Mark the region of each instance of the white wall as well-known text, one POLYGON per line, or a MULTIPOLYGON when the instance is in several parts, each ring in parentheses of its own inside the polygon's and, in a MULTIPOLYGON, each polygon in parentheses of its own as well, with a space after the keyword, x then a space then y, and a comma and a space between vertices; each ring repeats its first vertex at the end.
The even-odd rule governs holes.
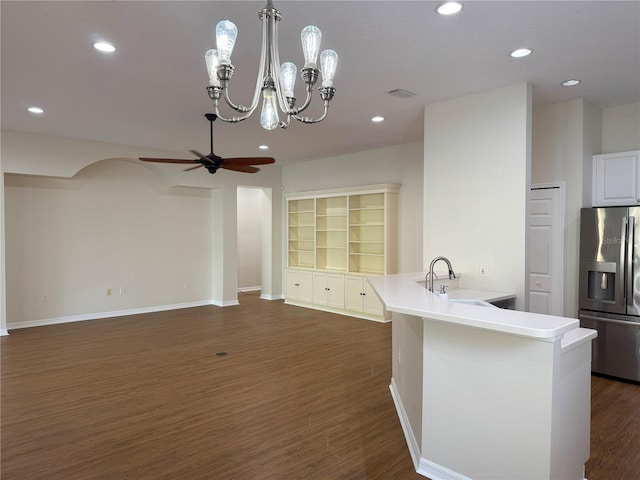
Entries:
MULTIPOLYGON (((190 236, 209 238, 208 254, 202 266, 208 273, 208 289, 203 298, 218 306, 237 304, 237 187, 241 181, 243 186, 261 188, 264 194, 263 211, 269 211, 263 218, 269 218, 269 228, 263 228, 269 238, 263 238, 263 254, 262 274, 263 298, 272 299, 282 298, 282 216, 281 167, 274 165, 264 166, 259 173, 250 175, 222 170, 213 176, 202 170, 183 172, 182 166, 141 163, 136 156, 149 156, 179 158, 185 155, 179 152, 167 152, 94 142, 2 131, 2 167, 5 172, 29 175, 18 181, 21 192, 35 202, 46 189, 54 197, 52 205, 62 202, 70 193, 62 193, 72 184, 71 190, 78 189, 88 172, 93 172, 93 163, 108 158, 112 160, 97 165, 127 165, 137 172, 130 178, 125 174, 121 182, 113 182, 112 186, 117 192, 135 178, 139 180, 146 174, 148 184, 159 198, 158 203, 168 202, 169 210, 184 202, 184 194, 174 195, 165 193, 170 186, 180 187, 201 187, 203 195, 207 195, 207 217, 190 229, 184 225, 180 228, 187 250, 190 236), (51 187, 54 177, 65 177, 57 180, 65 187, 51 187), (207 232, 202 230, 208 224, 207 232)), ((83 305, 81 315, 97 312, 113 313, 110 307, 135 308, 126 294, 112 305, 97 297, 94 305, 73 301, 72 308, 61 313, 50 305, 33 307, 34 319, 22 315, 26 310, 21 307, 19 319, 8 315, 8 323, 31 321, 56 315, 76 315, 78 305, 83 305)), ((0 248, 7 256, 13 258, 15 249, 19 247, 28 231, 15 230, 9 224, 6 228, 7 242, 0 248), (15 239, 10 246, 9 239, 15 239)), ((57 267, 75 263, 78 268, 83 268, 70 251, 56 251, 57 267)), ((173 301, 169 295, 151 300, 157 308, 173 301)), ((164 252, 165 258, 157 263, 172 265, 172 252, 164 252)), ((33 296, 40 302, 44 293, 40 285, 33 296)), ((14 281, 10 273, 0 289, 4 293, 6 285, 14 281)), ((130 259, 132 268, 136 268, 138 257, 130 259)), ((187 279, 175 277, 182 287, 187 279)), ((118 294, 120 285, 112 286, 114 294, 118 294)), ((118 227, 117 221, 110 219, 114 230, 118 227)), ((117 203, 121 200, 119 196, 110 201, 117 203)), ((1 199, 6 202, 8 195, 7 191, 1 199)), ((102 230, 109 231, 109 221, 102 230)), ((3 275, 7 270, 6 265, 0 271, 3 275)), ((106 177, 112 174, 105 170, 106 177)), ((198 191, 192 188, 185 191, 198 191)))
POLYGON ((591 157, 600 149, 600 109, 580 98, 570 101, 536 107, 533 114, 532 171, 532 183, 541 183, 564 182, 566 187, 565 192, 564 309, 564 316, 577 317, 578 296, 579 230, 580 208, 589 204, 591 188, 591 157))
POLYGON ((602 148, 600 153, 613 153, 640 149, 640 103, 619 106, 606 108, 602 109, 602 148))
MULTIPOLYGON (((0 335, 4 335, 7 334, 6 318, 6 287, 5 289, 6 281, 5 254, 5 231, 4 208, 4 180, 2 155, 0 155, 0 335)), ((1 132, 0 134, 0 145, 1 143, 1 132)))
POLYGON ((263 193, 261 189, 239 187, 238 194, 238 287, 241 291, 245 289, 260 289, 262 273, 262 201, 263 193))
MULTIPOLYGON (((522 83, 430 105, 425 108, 424 145, 424 270, 428 269, 431 259, 444 254, 452 262, 454 270, 462 274, 460 286, 487 290, 512 291, 517 293, 516 308, 524 309, 526 304, 527 276, 527 248, 526 244, 530 158, 531 89, 529 85, 522 83), (486 275, 481 277, 479 273, 481 264, 486 266, 486 275)), ((445 265, 439 265, 436 270, 442 269, 445 265)))
POLYGON ((209 190, 183 187, 168 187, 161 182, 159 177, 138 164, 123 160, 106 160, 84 168, 74 179, 59 179, 7 174, 5 178, 7 273, 7 313, 10 325, 82 315, 196 302, 209 303, 211 288, 211 199, 209 190), (106 295, 109 287, 113 295, 106 295))
POLYGON ((286 193, 310 191, 343 187, 389 183, 401 184, 398 199, 398 273, 417 271, 422 270, 422 194, 423 142, 412 142, 353 154, 310 161, 283 167, 283 185, 286 193))

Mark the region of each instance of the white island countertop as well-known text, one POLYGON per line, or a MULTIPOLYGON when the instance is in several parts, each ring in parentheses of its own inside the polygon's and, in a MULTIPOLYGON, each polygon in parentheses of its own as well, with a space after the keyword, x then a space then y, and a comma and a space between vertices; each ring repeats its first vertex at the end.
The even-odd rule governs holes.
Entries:
MULTIPOLYGON (((524 312, 449 302, 430 292, 416 282, 424 279, 424 274, 420 272, 371 277, 367 277, 369 282, 389 311, 482 329, 547 341, 554 341, 562 337, 566 332, 579 328, 579 321, 575 319, 524 312)), ((449 298, 468 299, 476 299, 488 301, 497 301, 513 297, 514 294, 502 292, 487 292, 480 290, 461 289, 449 291, 449 298)))

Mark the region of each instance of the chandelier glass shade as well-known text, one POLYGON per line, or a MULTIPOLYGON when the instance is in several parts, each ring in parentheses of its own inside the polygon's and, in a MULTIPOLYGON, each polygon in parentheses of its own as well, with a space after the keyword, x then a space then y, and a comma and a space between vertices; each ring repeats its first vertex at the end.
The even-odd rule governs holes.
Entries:
POLYGON ((207 92, 214 105, 215 112, 220 120, 233 123, 248 119, 257 108, 262 97, 262 106, 260 121, 263 128, 269 130, 288 127, 292 118, 306 124, 318 123, 326 118, 329 104, 335 93, 333 82, 339 55, 333 50, 325 50, 320 55, 320 69, 317 64, 322 34, 320 29, 314 26, 307 26, 300 32, 305 64, 299 73, 306 86, 305 101, 297 107, 294 91, 298 70, 295 64, 291 62, 280 63, 278 47, 278 23, 281 18, 279 11, 273 7, 272 0, 267 0, 267 5, 258 13, 262 24, 262 44, 259 70, 252 102, 248 107, 232 102, 229 93, 229 86, 234 70, 231 58, 238 32, 236 25, 227 20, 220 21, 216 27, 216 48, 208 50, 205 54, 206 65, 209 78, 207 92), (312 118, 299 115, 311 105, 313 87, 322 73, 322 82, 319 91, 325 108, 319 118, 312 118), (230 116, 226 116, 220 112, 220 105, 223 101, 234 113, 230 116))

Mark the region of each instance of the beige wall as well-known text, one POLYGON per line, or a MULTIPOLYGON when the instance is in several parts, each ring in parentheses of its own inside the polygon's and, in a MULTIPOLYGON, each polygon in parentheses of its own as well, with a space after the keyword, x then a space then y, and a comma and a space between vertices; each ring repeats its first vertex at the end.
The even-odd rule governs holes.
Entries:
POLYGON ((384 148, 290 165, 283 168, 283 185, 286 193, 310 191, 343 187, 389 183, 400 184, 398 199, 398 269, 400 273, 418 271, 422 270, 422 188, 423 154, 422 142, 414 142, 384 148))
MULTIPOLYGON (((139 163, 136 156, 183 157, 182 153, 157 151, 132 147, 3 131, 2 164, 11 191, 4 194, 3 201, 11 204, 12 217, 6 219, 7 242, 1 250, 15 262, 1 270, 7 273, 7 281, 2 283, 2 291, 11 289, 7 305, 13 305, 6 321, 11 324, 83 316, 96 317, 142 310, 151 310, 193 302, 205 302, 223 306, 237 303, 237 187, 242 186, 260 188, 266 198, 263 202, 262 275, 263 298, 273 299, 282 298, 282 218, 281 167, 274 165, 264 167, 259 173, 250 175, 225 171, 212 175, 204 171, 184 172, 180 166, 139 163), (20 248, 29 241, 28 236, 49 238, 52 232, 64 239, 46 243, 50 253, 40 255, 40 265, 29 265, 37 278, 51 276, 50 268, 61 270, 54 275, 83 272, 94 258, 88 254, 83 257, 67 247, 66 231, 77 226, 59 212, 88 215, 77 208, 101 198, 104 206, 95 212, 101 220, 100 228, 78 232, 83 235, 82 245, 99 245, 95 258, 102 258, 103 251, 116 255, 108 264, 115 267, 122 264, 124 251, 110 252, 109 247, 120 245, 109 232, 127 234, 120 222, 137 212, 142 226, 163 211, 171 212, 178 207, 182 213, 171 232, 179 232, 182 241, 172 243, 171 235, 152 240, 144 235, 162 225, 148 225, 146 230, 138 232, 138 224, 125 225, 132 232, 137 232, 149 241, 148 254, 156 253, 156 244, 174 248, 176 252, 166 249, 155 264, 147 264, 145 254, 127 258, 128 268, 146 281, 146 272, 155 271, 164 263, 184 292, 169 292, 161 285, 134 296, 136 277, 132 280, 115 275, 104 280, 115 285, 97 284, 102 272, 93 268, 94 279, 89 282, 96 293, 112 288, 113 295, 73 297, 78 293, 65 284, 64 305, 53 305, 54 297, 59 299, 58 283, 34 284, 15 267, 16 258, 28 263, 32 260, 20 248), (56 207, 52 218, 71 223, 68 229, 53 226, 48 218, 39 219, 43 228, 22 229, 14 226, 37 214, 34 204, 56 207), (184 255, 191 255, 181 264, 198 261, 198 268, 207 272, 206 280, 190 280, 174 266, 174 258, 179 259, 184 255), (132 171, 120 175, 119 180, 111 183, 113 198, 107 198, 108 189, 99 190, 109 178, 126 168, 132 171), (195 208, 183 208, 185 199, 195 196, 203 203, 195 208), (137 207, 136 192, 144 195, 147 215, 137 207), (69 196, 85 194, 88 199, 67 204, 69 196), (81 189, 90 174, 95 176, 89 183, 91 192, 81 189), (205 216, 196 220, 192 212, 199 212, 205 216), (200 252, 200 242, 205 242, 207 251, 200 252), (127 293, 116 298, 122 285, 127 293), (114 240, 110 245, 103 245, 103 238, 114 240), (89 236, 92 231, 100 234, 94 240, 89 236), (194 246, 189 254, 190 241, 194 238, 194 246), (122 202, 124 198, 130 199, 126 208, 122 202), (135 180, 141 185, 136 187, 129 183, 135 180), (28 201, 12 201, 23 196, 28 201), (184 282, 189 282, 189 288, 184 290, 184 282), (264 229, 265 218, 270 224, 264 229), (25 285, 16 289, 10 285, 25 285), (190 220, 193 225, 181 224, 190 220), (119 157, 103 160, 111 155, 119 157)), ((161 282, 165 273, 163 269, 154 279, 161 282)), ((75 277, 71 281, 72 288, 81 288, 75 277)), ((77 228, 87 224, 81 215, 77 228)))
POLYGON ((619 106, 606 108, 602 110, 602 146, 601 151, 596 153, 613 153, 640 149, 640 103, 619 106))
POLYGON ((211 299, 211 234, 212 230, 211 197, 209 190, 183 187, 166 187, 157 176, 135 162, 121 160, 106 160, 87 167, 71 180, 7 174, 5 178, 7 273, 7 313, 10 324, 91 314, 197 302, 209 303, 211 299))
POLYGON ((601 153, 608 153, 640 149, 640 103, 606 108, 602 109, 581 99, 576 99, 571 101, 541 106, 534 109, 533 120, 532 165, 532 183, 543 183, 564 182, 566 187, 565 219, 566 225, 565 235, 564 316, 577 317, 578 301, 579 216, 581 207, 591 205, 592 197, 592 156, 601 153))
MULTIPOLYGON (((3 166, 2 155, 0 155, 0 335, 4 335, 7 334, 6 305, 6 279, 5 256, 5 238, 4 201, 4 185, 3 166)), ((0 146, 1 144, 1 134, 0 132, 0 146)))
MULTIPOLYGON (((530 109, 531 93, 529 85, 523 83, 426 106, 425 112, 424 155, 424 270, 428 268, 431 259, 442 254, 451 260, 454 270, 462 274, 461 286, 478 289, 517 292, 517 309, 525 309, 527 252, 526 243, 529 175, 530 109), (479 273, 481 264, 486 266, 486 275, 481 277, 479 273)), ((442 270, 444 265, 435 268, 442 270)))
POLYGON ((262 199, 263 193, 261 189, 239 187, 238 192, 238 261, 238 286, 239 290, 255 287, 261 287, 262 265, 262 199))
POLYGON ((589 204, 591 187, 591 157, 599 151, 600 129, 600 112, 598 108, 580 99, 543 106, 534 109, 533 116, 532 169, 532 184, 565 182, 564 285, 564 316, 577 317, 577 290, 579 243, 579 228, 580 208, 589 204))
MULTIPOLYGON (((228 207, 237 208, 237 186, 262 187, 265 201, 275 208, 263 216, 263 250, 271 254, 270 272, 262 275, 263 293, 268 298, 280 298, 281 292, 283 215, 281 183, 287 192, 381 183, 399 183, 399 272, 423 270, 432 257, 450 246, 445 237, 437 234, 441 227, 454 228, 452 216, 444 213, 455 211, 471 215, 481 232, 502 228, 499 218, 511 218, 515 211, 492 214, 491 204, 505 202, 494 196, 513 184, 502 175, 500 155, 520 149, 522 130, 527 131, 519 115, 516 120, 523 129, 514 136, 509 133, 509 125, 483 125, 495 113, 505 113, 516 104, 506 100, 512 87, 450 101, 470 110, 445 134, 453 146, 460 141, 460 132, 476 132, 461 145, 443 156, 426 155, 443 138, 425 133, 430 145, 419 142, 308 162, 283 168, 271 166, 258 174, 249 176, 231 173, 212 176, 183 172, 178 168, 158 166, 139 166, 135 178, 146 175, 151 183, 161 190, 172 186, 201 187, 209 190, 210 200, 212 252, 210 263, 210 292, 204 297, 218 300, 220 304, 233 301, 238 283, 237 244, 237 218, 229 213, 228 207), (430 213, 423 212, 423 188, 428 184, 430 213), (487 118, 481 113, 478 118, 468 101, 474 97, 478 112, 491 112, 487 118), (492 150, 494 145, 502 145, 497 158, 492 150), (486 185, 496 185, 495 192, 487 192, 486 185), (440 245, 431 244, 436 238, 440 245)), ((592 153, 606 153, 640 148, 640 103, 609 108, 601 109, 579 100, 536 108, 533 115, 531 183, 564 181, 567 185, 568 212, 566 240, 565 315, 575 316, 576 263, 577 209, 590 200, 590 169, 585 167, 592 153)), ((115 157, 132 159, 139 155, 175 157, 175 153, 3 131, 0 172, 57 177, 71 177, 88 165, 105 158, 115 157)), ((476 245, 471 256, 466 249, 459 258, 472 257, 468 263, 453 263, 468 281, 476 281, 480 262, 488 266, 487 277, 481 280, 481 286, 493 285, 493 276, 508 278, 492 266, 504 262, 500 250, 476 245)), ((18 292, 22 313, 31 309, 41 316, 55 315, 52 305, 28 305, 40 301, 43 286, 37 285, 30 294, 18 292), (28 294, 34 298, 22 300, 28 294)), ((8 196, 16 197, 16 188, 33 201, 43 192, 41 187, 11 185, 12 194, 0 192, 0 220, 8 196)), ((14 247, 4 249, 10 239, 17 244, 16 233, 5 227, 7 239, 2 241, 0 252, 8 258, 14 255, 14 247)), ((6 302, 4 289, 0 289, 0 332, 4 327, 6 302)), ((114 306, 100 296, 98 302, 83 313, 114 306)), ((29 183, 24 178, 16 177, 10 182, 29 183)), ((432 113, 443 105, 426 107, 432 113)), ((3 259, 0 255, 0 273, 4 274, 3 259)), ((516 173, 507 162, 505 172, 516 173)), ((520 210, 519 200, 509 208, 520 210)), ((14 282, 12 273, 3 284, 14 282)), ((69 263, 69 258, 59 258, 61 264, 69 263)), ((458 115, 452 109, 445 117, 458 115)), ((522 179, 518 172, 515 185, 522 179)), ((113 293, 119 295, 117 285, 113 293)))

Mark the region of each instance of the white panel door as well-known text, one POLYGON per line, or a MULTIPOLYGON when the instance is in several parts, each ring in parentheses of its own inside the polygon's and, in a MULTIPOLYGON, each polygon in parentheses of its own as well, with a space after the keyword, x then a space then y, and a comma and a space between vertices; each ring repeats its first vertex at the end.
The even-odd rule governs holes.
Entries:
POLYGON ((529 277, 529 311, 536 313, 562 316, 563 312, 563 264, 564 233, 563 218, 563 193, 560 187, 546 187, 542 188, 532 187, 531 193, 530 216, 530 254, 529 277))

